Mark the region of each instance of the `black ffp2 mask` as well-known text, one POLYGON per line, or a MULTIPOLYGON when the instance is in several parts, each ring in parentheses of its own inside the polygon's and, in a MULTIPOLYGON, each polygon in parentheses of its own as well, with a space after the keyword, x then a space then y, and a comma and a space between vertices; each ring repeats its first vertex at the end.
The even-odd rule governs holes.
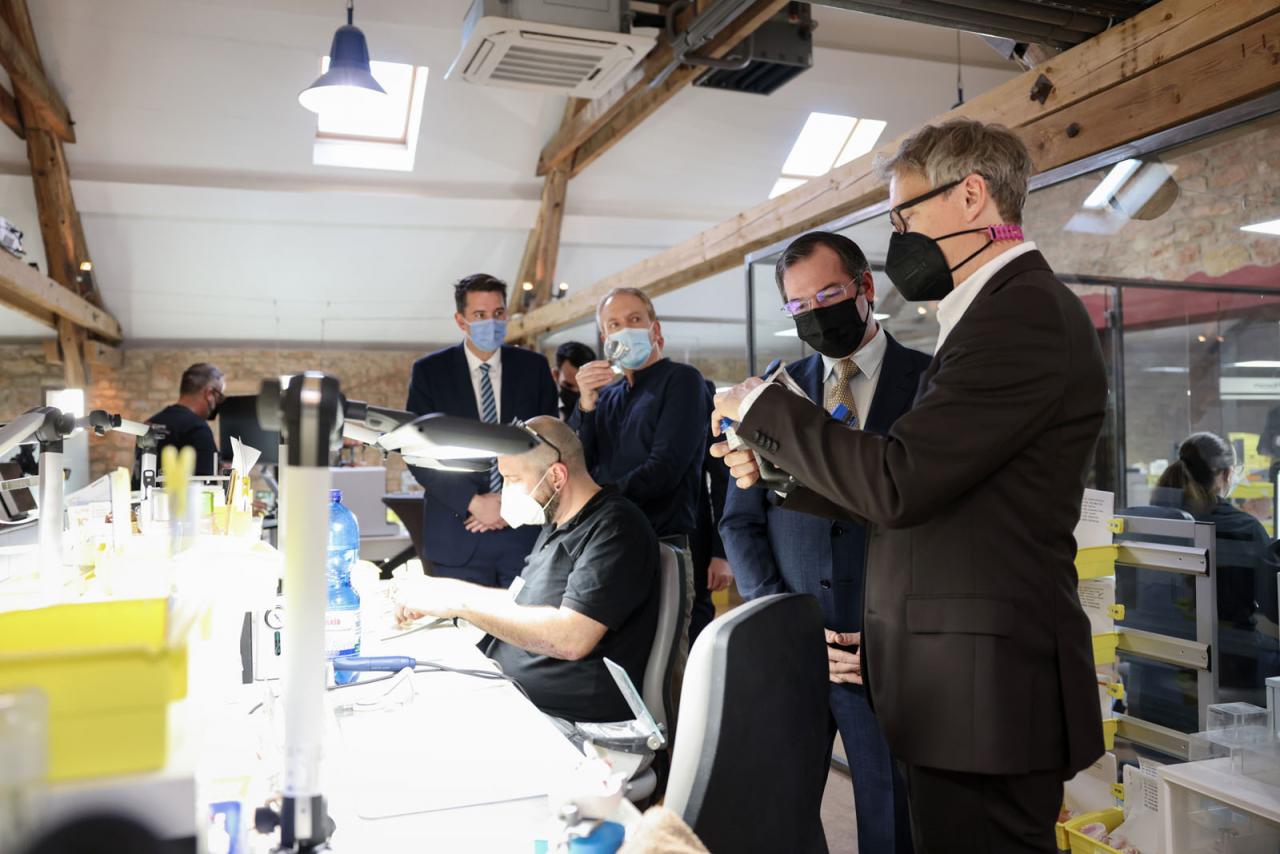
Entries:
POLYGON ((934 238, 917 232, 895 232, 891 234, 885 264, 885 273, 907 301, 926 301, 941 300, 951 292, 955 285, 953 272, 963 266, 995 242, 1005 240, 1021 241, 1023 237, 1021 227, 1016 225, 995 225, 981 228, 964 230, 934 238), (969 233, 986 233, 989 239, 984 245, 954 266, 949 265, 938 241, 969 233))
POLYGON ((845 358, 856 350, 864 338, 872 312, 870 303, 865 316, 859 314, 856 297, 827 306, 813 309, 794 318, 798 336, 808 346, 819 353, 834 359, 845 358))

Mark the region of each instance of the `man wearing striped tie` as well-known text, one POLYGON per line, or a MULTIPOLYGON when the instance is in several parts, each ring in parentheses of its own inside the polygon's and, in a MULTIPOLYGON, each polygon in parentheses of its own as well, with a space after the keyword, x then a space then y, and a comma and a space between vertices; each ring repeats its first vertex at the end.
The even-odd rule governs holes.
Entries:
MULTIPOLYGON (((419 414, 437 413, 474 418, 491 424, 557 413, 556 387, 547 360, 538 353, 504 345, 506 322, 506 284, 493 276, 481 273, 462 278, 454 287, 457 326, 466 335, 462 343, 422 357, 413 364, 406 409, 419 414)), ((428 573, 490 586, 508 586, 517 577, 538 533, 536 527, 510 528, 499 515, 502 478, 495 467, 486 473, 460 473, 414 468, 413 475, 425 488, 423 546, 428 573)))

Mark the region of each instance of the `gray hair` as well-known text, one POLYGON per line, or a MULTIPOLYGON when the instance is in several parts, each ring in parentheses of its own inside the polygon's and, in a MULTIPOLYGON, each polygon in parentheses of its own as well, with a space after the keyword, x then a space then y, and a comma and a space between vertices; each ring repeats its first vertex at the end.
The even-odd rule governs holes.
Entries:
POLYGON ((596 315, 598 328, 602 328, 601 318, 604 309, 608 302, 617 296, 624 295, 630 295, 640 300, 646 308, 651 322, 656 322, 658 318, 652 300, 644 290, 634 287, 624 287, 612 288, 597 304, 596 315))
POLYGON ((548 468, 558 460, 563 462, 572 474, 579 474, 586 471, 585 456, 583 446, 573 429, 559 419, 551 416, 536 416, 525 421, 527 427, 546 441, 537 445, 523 456, 538 468, 548 468))
POLYGON ((976 174, 982 176, 1002 218, 1011 224, 1021 224, 1022 210, 1027 197, 1029 179, 1035 167, 1025 143, 1005 126, 966 119, 955 119, 939 125, 928 125, 908 137, 893 156, 876 165, 884 179, 909 171, 923 175, 934 188, 976 174))

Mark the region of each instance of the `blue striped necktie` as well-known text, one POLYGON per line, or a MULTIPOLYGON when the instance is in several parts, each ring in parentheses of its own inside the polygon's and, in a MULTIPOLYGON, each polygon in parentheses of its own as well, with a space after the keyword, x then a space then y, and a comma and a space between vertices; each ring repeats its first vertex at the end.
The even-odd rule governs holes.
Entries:
MULTIPOLYGON (((480 366, 481 374, 480 385, 482 409, 482 422, 495 424, 499 421, 496 401, 490 377, 490 365, 483 362, 480 366)), ((490 492, 499 493, 502 488, 502 478, 495 461, 490 473, 490 492)))

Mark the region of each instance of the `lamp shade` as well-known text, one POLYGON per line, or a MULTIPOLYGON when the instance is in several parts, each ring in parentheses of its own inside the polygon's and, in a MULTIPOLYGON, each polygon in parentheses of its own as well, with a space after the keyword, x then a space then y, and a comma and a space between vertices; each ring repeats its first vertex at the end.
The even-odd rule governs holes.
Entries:
POLYGON ((298 95, 299 103, 305 108, 316 113, 363 108, 372 101, 385 97, 386 92, 371 73, 368 48, 365 36, 359 28, 349 24, 335 31, 329 55, 329 69, 298 95))

